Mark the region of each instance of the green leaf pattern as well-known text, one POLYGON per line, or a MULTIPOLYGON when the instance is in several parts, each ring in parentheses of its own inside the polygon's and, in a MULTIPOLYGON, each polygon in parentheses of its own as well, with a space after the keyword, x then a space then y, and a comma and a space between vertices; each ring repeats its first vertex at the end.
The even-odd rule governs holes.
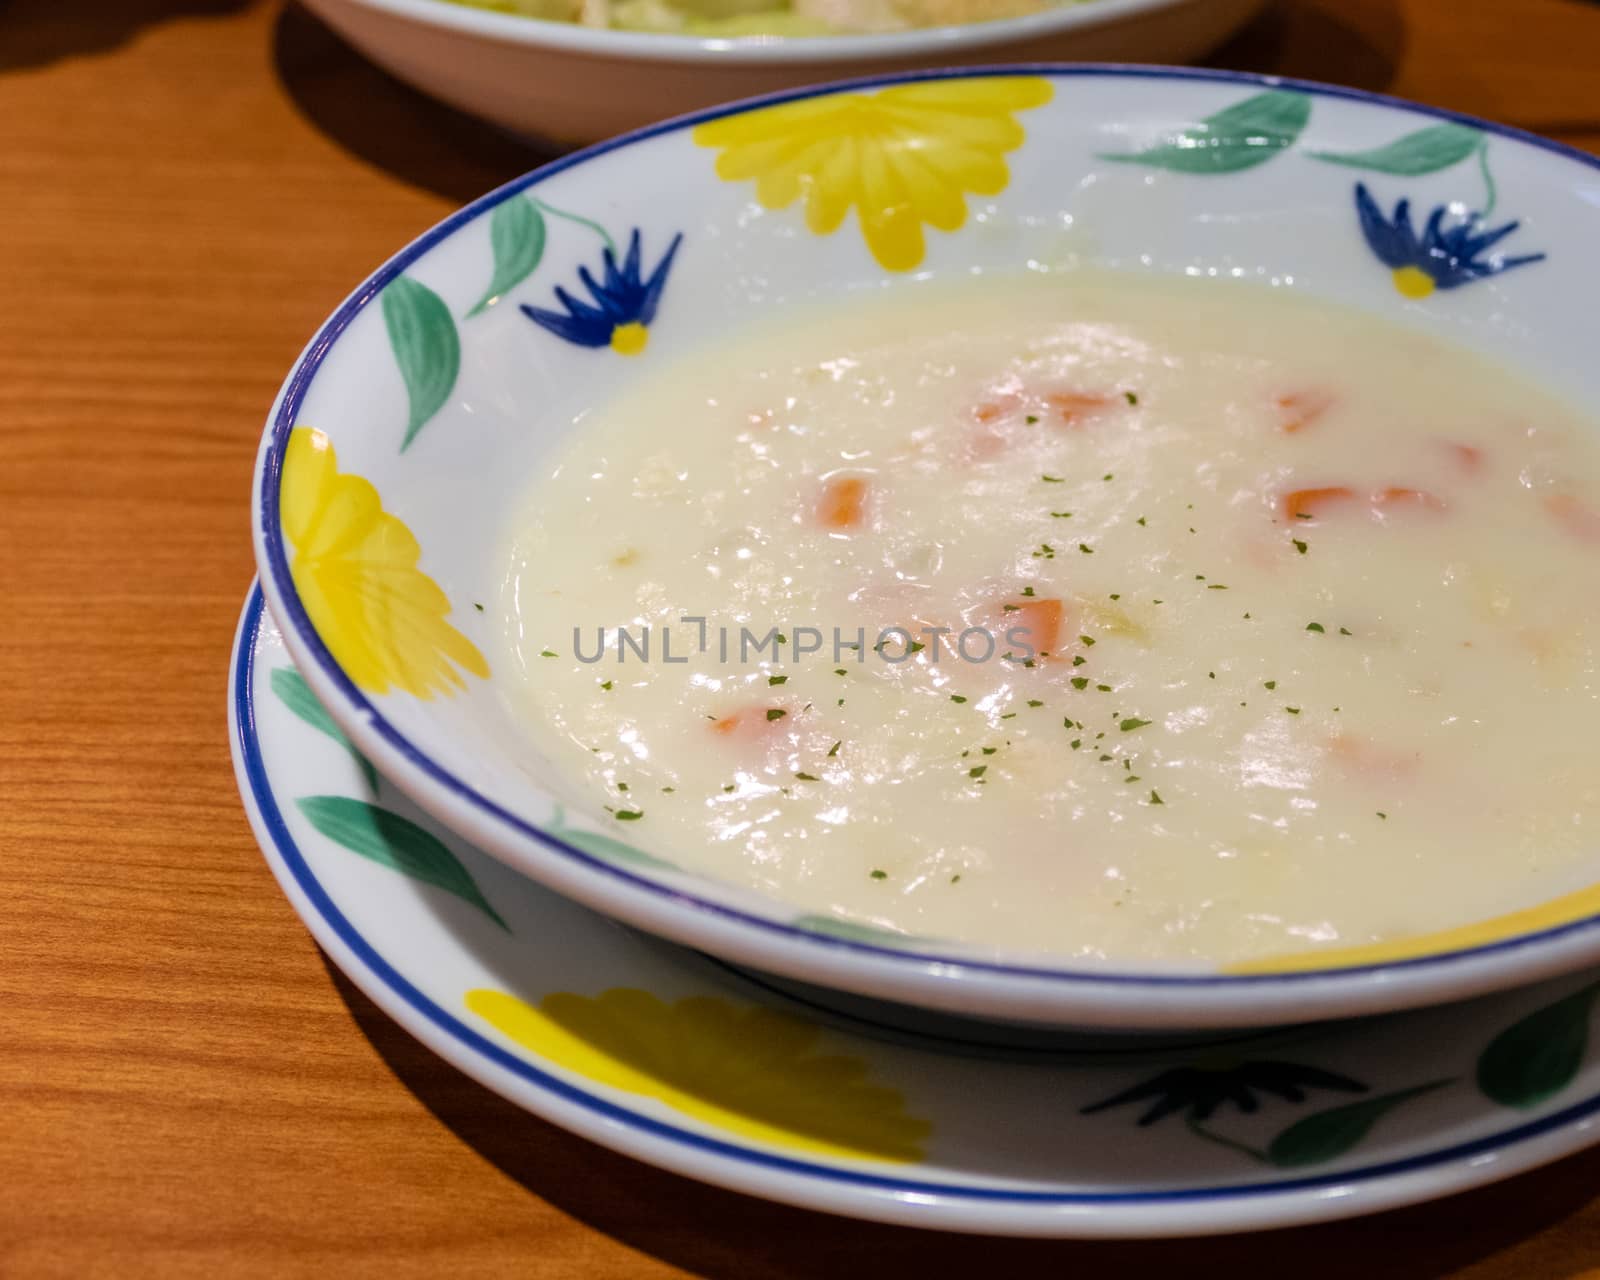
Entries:
POLYGON ((391 282, 381 294, 381 308, 392 350, 407 389, 410 414, 401 446, 402 453, 444 404, 455 386, 460 366, 460 339, 448 307, 431 289, 404 275, 391 282))
POLYGON ((799 917, 792 921, 793 928, 846 940, 888 946, 903 946, 919 940, 915 936, 860 923, 840 917, 821 914, 812 914, 799 917))
POLYGON ((1454 1081, 1442 1079, 1319 1111, 1291 1124, 1272 1140, 1265 1153, 1268 1162, 1280 1168, 1294 1168, 1327 1162, 1345 1154, 1363 1140, 1382 1116, 1402 1103, 1443 1087, 1454 1081))
POLYGON ((1524 1109, 1535 1107, 1565 1089, 1578 1074, 1587 1052, 1591 1010, 1600 984, 1591 984, 1528 1015, 1497 1035, 1479 1057, 1476 1075, 1478 1087, 1486 1097, 1502 1106, 1524 1109))
POLYGON ((1243 171, 1264 163, 1294 144, 1310 119, 1311 97, 1302 93, 1272 89, 1253 96, 1211 115, 1192 127, 1177 133, 1168 141, 1134 153, 1103 153, 1101 158, 1118 163, 1138 164, 1189 174, 1217 175, 1243 171))
POLYGON ((271 671, 270 684, 275 695, 299 718, 324 734, 347 750, 359 766, 371 792, 375 797, 378 790, 378 777, 375 767, 356 749, 322 705, 298 671, 292 668, 278 668, 271 671))
POLYGON ((1357 152, 1310 151, 1311 157, 1330 163, 1394 175, 1415 176, 1430 174, 1452 166, 1472 155, 1485 145, 1484 135, 1476 129, 1452 122, 1446 122, 1413 132, 1384 146, 1357 152))
POLYGON ((634 866, 666 870, 678 870, 675 864, 649 854, 626 842, 611 836, 566 825, 564 811, 558 806, 551 821, 549 833, 605 861, 618 862, 634 866))
POLYGON ((490 235, 494 264, 492 280, 484 294, 467 315, 474 316, 495 305, 502 296, 536 270, 543 256, 547 232, 545 217, 536 205, 520 195, 506 200, 496 207, 490 218, 490 235))
POLYGON ((307 820, 323 835, 363 857, 445 891, 474 906, 509 933, 509 927, 486 900, 468 871, 440 840, 410 820, 374 804, 341 796, 324 795, 298 798, 295 803, 307 820))

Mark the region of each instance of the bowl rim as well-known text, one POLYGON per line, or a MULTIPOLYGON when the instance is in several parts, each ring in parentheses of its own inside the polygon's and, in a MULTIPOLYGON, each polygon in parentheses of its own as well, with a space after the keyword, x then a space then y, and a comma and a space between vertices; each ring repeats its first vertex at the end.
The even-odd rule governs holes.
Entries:
MULTIPOLYGON (((1229 994, 1284 988, 1279 1004, 1241 1015, 1236 1025, 1261 1022, 1315 992, 1346 1013, 1398 1008, 1473 995, 1557 974, 1600 959, 1600 913, 1471 946, 1355 965, 1246 973, 1076 968, 923 949, 915 944, 894 947, 807 930, 672 886, 597 857, 495 803, 403 735, 351 681, 316 632, 294 588, 278 512, 283 455, 301 404, 322 364, 342 333, 404 269, 504 201, 599 156, 722 117, 825 94, 929 80, 1027 76, 1188 81, 1293 90, 1468 126, 1600 171, 1600 156, 1497 122, 1366 90, 1252 72, 1148 65, 1044 62, 895 72, 835 81, 743 99, 665 120, 570 153, 500 186, 440 221, 387 260, 339 305, 296 360, 268 415, 252 483, 253 541, 262 588, 292 655, 334 717, 385 775, 454 831, 506 859, 525 875, 528 858, 557 854, 573 871, 556 890, 649 931, 689 943, 708 930, 745 937, 741 964, 768 946, 826 958, 834 978, 854 964, 877 964, 881 974, 898 970, 900 989, 959 977, 980 984, 1029 983, 1035 1005, 1043 992, 1100 992, 1093 1000, 1104 1013, 1118 991, 1214 993, 1207 1012, 1236 1007, 1229 994), (598 904, 572 887, 578 881, 644 896, 632 912, 598 904), (1485 970, 1470 963, 1519 955, 1522 963, 1485 970), (1447 995, 1435 989, 1453 968, 1460 980, 1447 995), (1364 1000, 1339 989, 1364 980, 1370 985, 1364 1000), (661 924, 669 916, 684 923, 677 929, 661 924), (1563 942, 1573 944, 1550 954, 1544 948, 1563 942)), ((1164 1025, 1172 1019, 1141 1015, 1125 1025, 1164 1025)), ((806 973, 765 954, 773 972, 806 973)))
POLYGON ((452 32, 506 44, 548 49, 566 53, 656 62, 768 65, 863 62, 886 59, 940 59, 946 55, 1028 41, 1075 30, 1101 27, 1171 9, 1223 3, 1227 0, 1071 0, 1060 7, 1019 17, 891 32, 797 37, 707 37, 682 34, 618 31, 470 7, 445 0, 332 0, 452 32))

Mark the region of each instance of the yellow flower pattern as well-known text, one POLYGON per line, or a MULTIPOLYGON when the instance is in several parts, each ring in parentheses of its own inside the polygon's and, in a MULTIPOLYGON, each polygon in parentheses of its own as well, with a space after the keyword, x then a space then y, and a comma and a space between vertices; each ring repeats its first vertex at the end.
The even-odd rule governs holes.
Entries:
POLYGON ((352 681, 366 692, 383 693, 398 688, 425 700, 466 687, 458 668, 487 679, 490 667, 476 647, 445 620, 452 607, 444 592, 417 567, 421 547, 403 522, 383 510, 378 493, 363 477, 339 473, 335 450, 323 431, 299 427, 291 433, 283 464, 280 504, 281 525, 292 550, 290 569, 294 584, 314 628, 352 681))
POLYGON ((922 263, 925 253, 923 223, 949 233, 962 227, 966 217, 966 194, 992 196, 1004 190, 1010 178, 1004 155, 1022 145, 1026 133, 1013 115, 1051 100, 1051 83, 1040 77, 978 77, 943 79, 889 87, 873 93, 841 93, 799 100, 711 121, 693 129, 696 144, 720 150, 715 172, 726 181, 755 180, 757 201, 770 210, 784 209, 803 196, 808 229, 821 236, 836 231, 854 206, 868 249, 886 270, 907 271, 922 263))
POLYGON ((869 1082, 867 1064, 855 1057, 817 1054, 818 1027, 767 1008, 702 995, 669 1003, 639 988, 614 988, 592 998, 569 993, 549 994, 537 1007, 499 990, 477 989, 466 993, 466 1006, 516 1043, 590 1081, 651 1098, 717 1128, 762 1143, 831 1156, 899 1162, 921 1161, 930 1123, 906 1112, 899 1092, 869 1082))

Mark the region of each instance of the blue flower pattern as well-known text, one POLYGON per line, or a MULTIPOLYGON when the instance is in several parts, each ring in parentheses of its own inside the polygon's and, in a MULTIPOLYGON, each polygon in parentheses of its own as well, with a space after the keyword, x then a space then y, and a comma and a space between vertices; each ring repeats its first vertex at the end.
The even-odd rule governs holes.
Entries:
POLYGON ((1396 289, 1405 296, 1416 299, 1426 297, 1438 289, 1451 289, 1546 258, 1542 252, 1507 258, 1503 255, 1483 256, 1520 227, 1516 220, 1485 231, 1481 213, 1469 212, 1446 227, 1447 207, 1442 205, 1433 209, 1420 235, 1412 227, 1409 198, 1398 200, 1392 217, 1385 216, 1365 184, 1355 185, 1355 201, 1363 235, 1377 258, 1391 269, 1396 289))
POLYGON ((639 354, 648 342, 648 327, 654 319, 675 254, 683 238, 680 231, 647 279, 643 277, 641 236, 637 227, 631 234, 627 256, 619 271, 613 248, 608 246, 603 253, 603 280, 597 281, 587 267, 579 268, 579 279, 592 298, 593 304, 577 299, 559 285, 554 292, 564 312, 522 305, 521 310, 530 320, 570 343, 589 348, 609 347, 621 354, 639 354))

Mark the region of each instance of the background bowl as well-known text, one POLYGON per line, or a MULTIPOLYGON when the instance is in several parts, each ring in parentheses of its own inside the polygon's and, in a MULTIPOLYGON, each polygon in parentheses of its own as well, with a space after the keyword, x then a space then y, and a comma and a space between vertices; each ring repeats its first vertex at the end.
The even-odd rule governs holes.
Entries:
POLYGON ((565 144, 587 143, 715 104, 827 80, 937 66, 1058 58, 1086 61, 1186 62, 1212 49, 1263 7, 1265 0, 1095 0, 1019 19, 897 33, 782 40, 731 40, 597 30, 458 6, 438 0, 306 0, 307 5, 367 56, 401 79, 451 105, 523 135, 565 144))
MULTIPOLYGON (((839 935, 793 907, 656 863, 625 843, 641 834, 607 820, 528 744, 505 709, 493 611, 472 607, 499 598, 504 532, 530 477, 587 408, 668 362, 791 302, 903 287, 929 276, 1096 265, 1144 273, 1253 279, 1401 320, 1513 364, 1582 404, 1600 404, 1589 309, 1600 292, 1600 161, 1508 129, 1346 90, 1217 72, 1046 66, 874 80, 716 110, 576 154, 489 195, 421 237, 358 289, 312 341, 279 394, 259 454, 253 521, 262 586, 298 667, 345 732, 388 778, 461 835, 538 880, 604 913, 739 964, 817 986, 951 1013, 1060 1027, 1192 1029, 1354 1015, 1460 998, 1600 962, 1600 889, 1510 917, 1332 959, 1313 954, 1264 972, 1110 971, 910 939, 839 935), (753 178, 718 173, 740 119, 763 132, 816 129, 819 118, 870 131, 877 112, 889 109, 922 155, 941 146, 949 121, 988 116, 984 136, 1004 166, 1003 190, 963 191, 966 225, 884 252, 852 216, 830 234, 812 234, 798 206, 762 207, 753 178), (576 344, 528 321, 516 303, 544 304, 599 264, 604 241, 625 245, 638 233, 647 270, 683 235, 642 355, 576 344), (1546 258, 1514 271, 1494 254, 1468 254, 1476 267, 1423 251, 1397 276, 1394 233, 1380 236, 1355 195, 1364 188, 1386 221, 1404 199, 1418 228, 1434 209, 1447 231, 1493 201, 1506 231, 1495 252, 1546 258), (806 101, 839 91, 854 95, 850 112, 816 113, 806 101), (1435 273, 1440 288, 1418 290, 1418 272, 1435 273)), ((821 133, 808 150, 879 144, 821 133)))

